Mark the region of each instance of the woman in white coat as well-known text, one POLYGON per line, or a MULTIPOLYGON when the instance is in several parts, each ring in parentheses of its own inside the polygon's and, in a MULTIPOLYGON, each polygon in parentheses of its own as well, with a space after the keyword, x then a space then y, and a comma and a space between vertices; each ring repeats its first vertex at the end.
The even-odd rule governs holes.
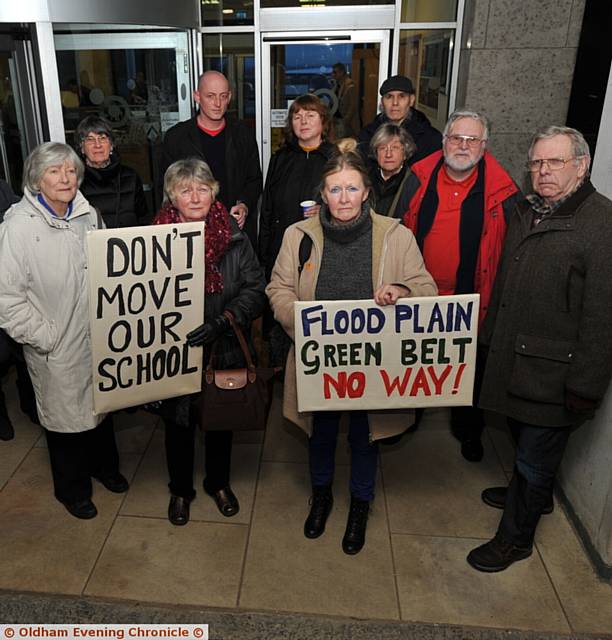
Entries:
POLYGON ((87 232, 103 226, 97 214, 78 189, 84 173, 83 164, 72 148, 65 144, 49 142, 37 146, 27 159, 24 168, 23 198, 9 209, 0 228, 0 326, 16 341, 24 345, 24 356, 33 382, 40 421, 45 430, 56 497, 74 517, 85 519, 95 517, 97 510, 92 501, 92 477, 98 479, 109 491, 124 492, 129 484, 119 472, 118 452, 110 419, 93 413, 92 368, 88 318, 88 290, 86 270, 85 237, 87 232))

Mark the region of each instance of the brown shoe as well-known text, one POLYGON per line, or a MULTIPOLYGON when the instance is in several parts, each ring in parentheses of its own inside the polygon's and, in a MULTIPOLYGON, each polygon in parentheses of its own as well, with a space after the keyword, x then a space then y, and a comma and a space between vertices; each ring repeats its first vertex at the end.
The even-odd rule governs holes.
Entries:
POLYGON ((239 512, 239 503, 230 486, 229 485, 215 492, 206 492, 213 498, 220 513, 226 517, 231 517, 235 515, 239 512))
POLYGON ((503 571, 515 562, 529 557, 532 553, 532 545, 521 547, 506 541, 499 536, 495 536, 492 540, 470 551, 467 557, 467 562, 474 568, 480 571, 489 573, 503 571))
POLYGON ((189 522, 190 512, 190 500, 186 498, 172 495, 168 507, 168 518, 171 523, 176 526, 181 526, 185 525, 189 522))

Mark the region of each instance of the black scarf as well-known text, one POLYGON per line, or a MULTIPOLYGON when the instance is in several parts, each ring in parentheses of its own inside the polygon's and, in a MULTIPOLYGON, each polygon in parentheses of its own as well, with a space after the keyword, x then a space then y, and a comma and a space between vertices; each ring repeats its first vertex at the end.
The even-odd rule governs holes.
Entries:
MULTIPOLYGON (((484 220, 484 176, 485 172, 484 157, 477 164, 478 175, 475 183, 461 205, 459 238, 460 248, 460 261, 456 276, 455 294, 474 293, 474 281, 484 220)), ((439 172, 444 162, 443 156, 432 172, 418 215, 416 237, 419 248, 423 251, 424 242, 427 235, 432 228, 439 203, 437 191, 437 181, 439 172)))

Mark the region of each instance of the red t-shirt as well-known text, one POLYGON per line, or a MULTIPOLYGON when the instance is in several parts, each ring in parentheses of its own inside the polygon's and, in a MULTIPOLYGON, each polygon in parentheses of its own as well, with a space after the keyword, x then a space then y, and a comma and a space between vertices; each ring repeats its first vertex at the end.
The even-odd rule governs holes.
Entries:
POLYGON ((477 170, 474 170, 470 176, 462 182, 458 182, 449 177, 444 164, 438 174, 437 183, 438 207, 431 230, 425 237, 423 255, 426 267, 434 279, 438 287, 439 295, 451 295, 455 293, 457 271, 460 263, 460 211, 462 203, 477 180, 477 170))

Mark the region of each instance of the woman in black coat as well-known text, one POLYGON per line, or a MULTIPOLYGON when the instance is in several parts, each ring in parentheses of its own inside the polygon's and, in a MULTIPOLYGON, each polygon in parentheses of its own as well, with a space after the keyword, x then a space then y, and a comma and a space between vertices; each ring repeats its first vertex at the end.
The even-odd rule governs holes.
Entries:
POLYGON ((408 208, 410 198, 409 193, 414 193, 414 184, 418 184, 418 180, 411 172, 408 162, 416 149, 414 142, 408 132, 402 127, 388 121, 377 129, 370 142, 370 154, 377 163, 370 166, 369 175, 372 185, 373 207, 378 214, 400 219, 408 208))
MULTIPOLYGON (((164 205, 154 219, 153 224, 172 224, 205 220, 205 301, 204 324, 187 335, 189 346, 205 345, 204 360, 208 360, 212 343, 216 341, 215 366, 219 370, 245 367, 244 356, 223 312, 229 310, 247 337, 250 325, 262 312, 265 302, 265 283, 262 271, 250 242, 224 207, 216 198, 220 187, 206 163, 196 157, 174 162, 168 167, 164 179, 164 205)), ((165 424, 165 440, 171 497, 168 510, 168 518, 173 525, 185 525, 189 519, 189 506, 196 494, 193 484, 195 441, 195 429, 198 418, 198 397, 185 396, 163 402, 161 414, 165 424)), ((205 470, 204 489, 214 500, 222 515, 229 517, 238 513, 239 503, 229 484, 232 441, 232 431, 207 431, 204 436, 205 456, 205 470)))
POLYGON ((127 227, 147 224, 150 219, 141 179, 133 169, 121 163, 118 156, 114 151, 114 139, 111 124, 99 115, 90 115, 83 119, 77 127, 75 136, 77 145, 85 164, 85 174, 80 190, 90 203, 99 210, 107 228, 127 227))
MULTIPOLYGON (((292 224, 310 216, 318 215, 320 204, 316 204, 303 214, 300 203, 306 200, 319 201, 319 188, 324 165, 332 155, 335 147, 331 142, 332 134, 332 120, 326 105, 314 94, 305 94, 294 101, 289 109, 284 132, 284 142, 280 149, 272 156, 266 178, 261 207, 259 239, 259 257, 268 282, 281 245, 285 230, 292 224)), ((268 308, 264 318, 263 335, 269 339, 271 364, 283 367, 291 342, 282 329, 273 319, 268 308)))

